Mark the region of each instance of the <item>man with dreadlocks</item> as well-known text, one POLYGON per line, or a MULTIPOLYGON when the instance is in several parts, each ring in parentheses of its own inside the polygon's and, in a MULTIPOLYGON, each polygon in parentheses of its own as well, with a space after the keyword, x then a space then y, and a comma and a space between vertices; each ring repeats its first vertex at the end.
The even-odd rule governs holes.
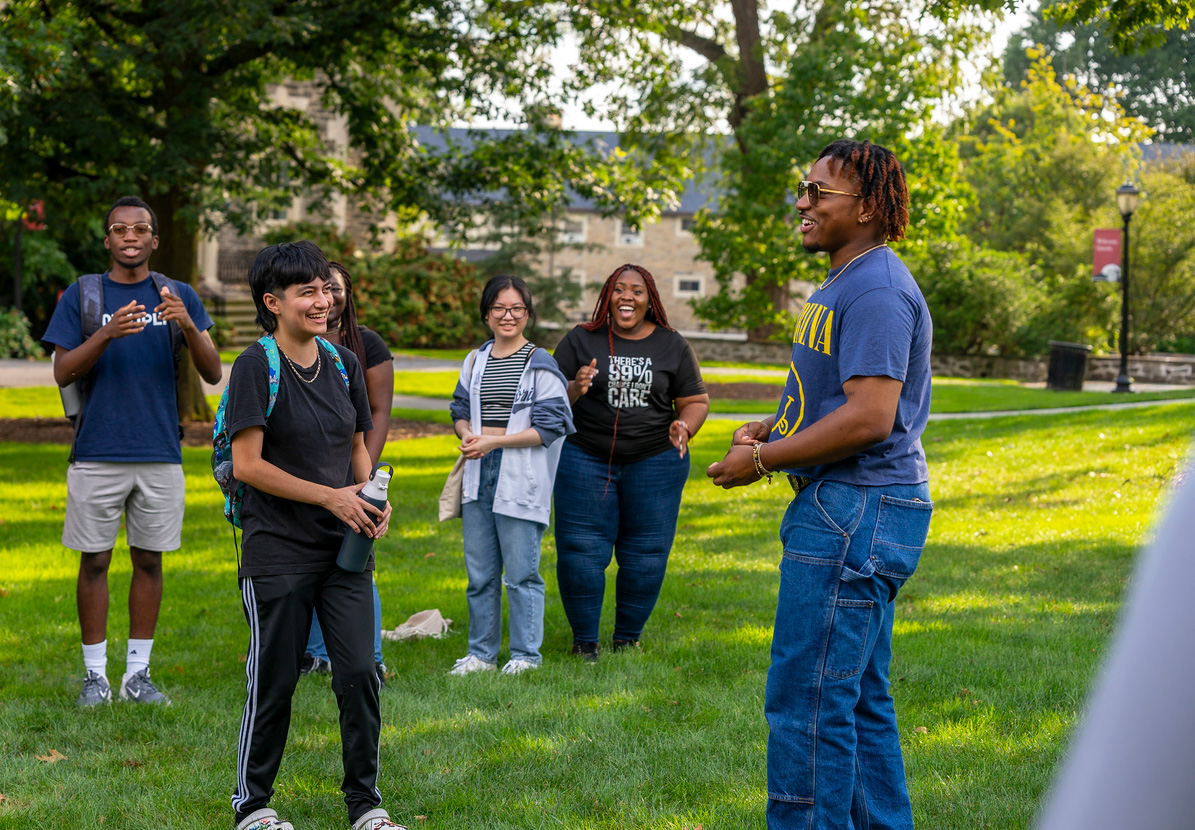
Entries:
POLYGON ((908 193, 902 168, 890 150, 864 141, 837 140, 825 148, 796 193, 804 249, 829 254, 829 275, 805 305, 794 332, 790 372, 775 416, 737 428, 728 455, 707 470, 715 484, 727 488, 746 485, 783 470, 796 493, 779 526, 783 549, 778 602, 764 708, 768 724, 768 828, 913 828, 912 817, 888 677, 896 593, 916 568, 928 531, 931 511, 926 460, 920 439, 929 412, 931 321, 923 296, 905 265, 886 243, 902 239, 908 220, 908 193))

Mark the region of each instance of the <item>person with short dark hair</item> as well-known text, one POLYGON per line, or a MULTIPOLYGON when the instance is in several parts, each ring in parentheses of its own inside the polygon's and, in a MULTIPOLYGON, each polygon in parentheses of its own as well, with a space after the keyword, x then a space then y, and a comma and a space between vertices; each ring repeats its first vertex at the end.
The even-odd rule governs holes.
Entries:
POLYGON ((536 319, 531 293, 522 278, 498 274, 487 282, 480 301, 480 316, 495 336, 465 358, 449 409, 465 462, 462 481, 462 508, 464 557, 468 580, 469 638, 467 654, 456 661, 449 674, 460 675, 496 669, 501 640, 502 588, 505 584, 509 606, 510 658, 501 671, 509 676, 540 668, 543 637, 545 584, 539 570, 541 540, 551 514, 551 493, 563 436, 574 431, 566 394, 566 382, 551 356, 528 341, 523 332, 536 319))
POLYGON ((617 268, 604 283, 590 321, 571 330, 556 348, 555 358, 567 378, 577 432, 566 440, 555 485, 557 574, 561 596, 573 635, 572 654, 587 662, 598 660, 600 619, 605 591, 605 572, 614 556, 619 563, 611 650, 637 649, 661 589, 675 534, 683 490, 690 467, 688 444, 704 423, 710 402, 693 349, 670 325, 650 271, 628 263, 617 268))
MULTIPOLYGON (((373 427, 364 436, 372 465, 378 463, 385 445, 393 402, 394 370, 392 355, 381 337, 366 326, 358 324, 351 275, 340 262, 329 262, 329 287, 334 302, 328 317, 328 341, 348 347, 355 354, 363 368, 373 427)), ((326 674, 332 670, 318 615, 314 613, 302 669, 303 673, 326 674)), ((381 642, 381 602, 376 580, 373 586, 375 621, 374 657, 379 681, 385 686, 386 667, 383 661, 381 642)))
POLYGON ((767 821, 769 830, 854 827, 913 828, 912 815, 888 678, 896 594, 916 568, 927 536, 932 509, 922 437, 930 406, 932 322, 920 290, 903 262, 886 244, 904 238, 909 200, 903 169, 891 151, 865 141, 836 140, 825 148, 796 193, 804 249, 829 254, 829 276, 806 302, 794 331, 790 372, 775 416, 738 427, 727 455, 706 471, 723 488, 747 485, 782 470, 796 493, 779 526, 783 548, 777 609, 764 711, 769 724, 767 821))
POLYGON ((217 383, 221 376, 220 358, 208 332, 213 323, 192 287, 150 271, 148 261, 159 244, 156 215, 142 199, 128 195, 117 200, 105 215, 104 247, 111 253, 111 267, 102 275, 86 275, 65 290, 42 340, 54 346, 54 377, 61 387, 78 381, 84 393, 67 474, 67 506, 62 542, 81 554, 76 594, 85 672, 78 705, 91 706, 111 702, 111 691, 106 674, 107 660, 108 572, 123 512, 132 565, 126 669, 119 690, 121 700, 166 704, 171 702, 150 678, 149 664, 162 595, 162 552, 179 549, 185 501, 176 388, 175 350, 179 336, 186 343, 188 355, 206 382, 217 383), (96 288, 100 303, 82 293, 81 286, 88 278, 96 288), (83 327, 89 312, 98 330, 86 336, 83 327))
POLYGON ((231 800, 239 830, 294 830, 269 805, 287 737, 290 709, 314 608, 323 621, 332 663, 332 684, 339 708, 344 774, 342 789, 353 830, 397 828, 383 808, 377 787, 380 728, 379 683, 373 660, 372 555, 361 574, 338 569, 335 561, 345 532, 360 532, 377 539, 387 532, 391 509, 380 510, 357 496, 373 469, 363 435, 371 428, 370 407, 360 364, 352 350, 316 338, 325 333, 332 303, 327 259, 316 245, 305 241, 268 246, 258 254, 248 275, 258 321, 279 352, 277 395, 267 418, 271 367, 266 345, 254 343, 237 358, 230 375, 224 421, 232 446, 233 475, 245 485, 241 517, 243 536, 239 574, 243 605, 250 635, 246 663, 246 697, 238 744, 235 791, 231 800))

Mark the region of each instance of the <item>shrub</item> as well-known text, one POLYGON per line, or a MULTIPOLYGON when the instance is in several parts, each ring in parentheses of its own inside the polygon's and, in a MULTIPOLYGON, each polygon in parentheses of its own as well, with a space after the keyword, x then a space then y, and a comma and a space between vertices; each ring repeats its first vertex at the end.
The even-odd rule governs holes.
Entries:
POLYGON ((1036 272, 1023 255, 980 248, 963 238, 948 242, 932 242, 922 246, 910 246, 900 252, 922 289, 933 320, 933 350, 940 354, 968 355, 985 354, 1018 355, 1026 352, 1020 334, 1041 302, 1036 272))
POLYGON ((213 325, 210 332, 213 342, 218 349, 230 348, 233 346, 237 331, 235 326, 226 317, 218 316, 212 316, 213 325))
POLYGON ((11 358, 31 358, 44 355, 41 346, 31 337, 29 321, 24 314, 14 308, 0 314, 0 357, 11 358))
POLYGON ((484 282, 475 267, 448 254, 431 253, 427 249, 427 240, 421 237, 402 237, 397 240, 394 253, 356 258, 349 266, 352 272, 355 302, 359 322, 374 330, 388 343, 396 346, 449 348, 473 345, 488 338, 488 332, 479 318, 478 303, 484 282))

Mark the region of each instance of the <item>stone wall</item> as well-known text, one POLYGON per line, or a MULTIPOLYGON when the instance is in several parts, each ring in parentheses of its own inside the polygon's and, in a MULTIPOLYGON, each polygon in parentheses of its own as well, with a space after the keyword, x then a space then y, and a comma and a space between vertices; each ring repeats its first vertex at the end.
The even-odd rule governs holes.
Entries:
MULTIPOLYGON (((933 355, 932 360, 933 374, 940 376, 978 378, 1011 379, 1026 382, 1046 382, 1049 357, 1023 359, 987 356, 963 356, 933 355)), ((700 362, 745 362, 770 364, 782 367, 788 364, 792 346, 784 343, 750 343, 743 341, 709 339, 691 336, 687 337, 700 362)), ((1138 383, 1195 384, 1195 355, 1153 355, 1129 358, 1129 375, 1138 383)), ((1119 373, 1119 355, 1088 358, 1085 381, 1115 381, 1119 373)))

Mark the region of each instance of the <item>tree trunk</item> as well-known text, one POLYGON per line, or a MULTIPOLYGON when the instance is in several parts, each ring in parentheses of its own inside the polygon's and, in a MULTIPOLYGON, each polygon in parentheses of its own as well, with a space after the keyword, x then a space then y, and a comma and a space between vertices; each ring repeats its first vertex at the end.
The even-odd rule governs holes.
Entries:
MULTIPOLYGON (((787 309, 789 301, 788 280, 781 284, 765 285, 764 290, 770 302, 774 308, 787 309)), ((748 330, 747 341, 753 343, 759 343, 769 341, 779 328, 778 324, 766 324, 760 326, 756 326, 748 330)), ((748 273, 747 277, 748 285, 754 281, 754 275, 748 273)))
MULTIPOLYGON (((739 129, 750 114, 750 108, 754 100, 768 93, 768 83, 759 24, 759 0, 730 0, 735 22, 735 31, 739 62, 738 71, 738 87, 734 90, 735 104, 727 119, 735 135, 738 148, 743 157, 742 174, 745 181, 751 169, 749 144, 739 129)), ((786 309, 789 301, 787 279, 780 283, 765 286, 765 292, 773 308, 786 309)), ((751 327, 748 331, 748 342, 763 342, 769 340, 779 327, 774 324, 751 327)), ((754 283, 758 275, 746 274, 748 284, 754 283)))
MULTIPOLYGON (((160 245, 151 262, 152 268, 175 280, 186 283, 199 290, 198 256, 199 234, 185 218, 184 210, 187 206, 185 193, 176 186, 163 193, 150 196, 145 199, 152 207, 158 219, 160 245)), ((184 345, 178 384, 178 409, 181 420, 212 421, 215 413, 207 403, 199 375, 184 345)))

